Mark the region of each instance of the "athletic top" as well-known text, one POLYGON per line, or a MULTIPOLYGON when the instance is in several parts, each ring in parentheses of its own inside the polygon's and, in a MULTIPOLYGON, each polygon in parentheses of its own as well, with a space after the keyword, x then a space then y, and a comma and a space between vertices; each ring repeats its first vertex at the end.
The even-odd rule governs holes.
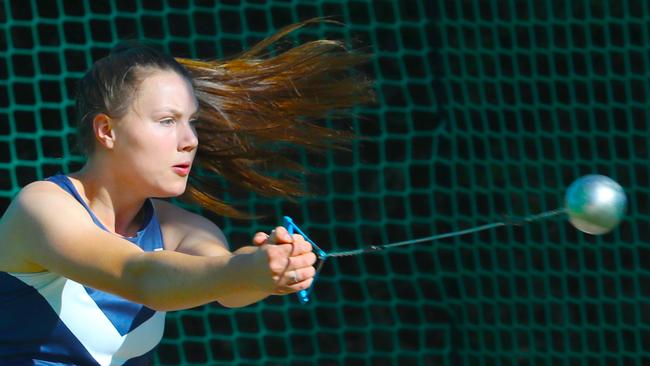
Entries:
MULTIPOLYGON (((124 299, 118 296, 88 287, 52 272, 24 273, 0 272, 0 365, 111 365, 137 366, 150 364, 154 349, 163 336, 165 312, 158 312, 139 304, 124 299)), ((135 237, 125 238, 146 251, 163 250, 162 233, 151 200, 145 202, 145 223, 135 237)), ((96 225, 107 231, 78 193, 67 176, 59 174, 45 179, 60 186, 83 205, 96 225)))

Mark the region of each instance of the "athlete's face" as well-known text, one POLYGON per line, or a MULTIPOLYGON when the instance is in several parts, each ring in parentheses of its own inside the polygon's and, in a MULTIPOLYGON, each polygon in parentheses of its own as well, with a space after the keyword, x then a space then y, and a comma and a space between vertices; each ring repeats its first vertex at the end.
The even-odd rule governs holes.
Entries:
POLYGON ((149 197, 168 197, 180 195, 185 191, 189 172, 196 153, 198 141, 194 126, 198 105, 192 88, 189 82, 175 72, 158 70, 148 74, 138 88, 131 107, 125 116, 115 123, 115 141, 112 155, 121 180, 137 186, 131 188, 146 190, 149 197))

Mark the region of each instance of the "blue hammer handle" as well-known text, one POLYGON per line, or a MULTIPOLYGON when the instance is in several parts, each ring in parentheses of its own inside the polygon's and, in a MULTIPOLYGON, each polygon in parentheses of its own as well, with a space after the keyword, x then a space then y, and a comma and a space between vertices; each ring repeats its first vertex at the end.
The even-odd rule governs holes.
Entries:
MULTIPOLYGON (((287 216, 283 216, 283 225, 291 236, 294 232, 294 230, 295 226, 291 218, 287 216)), ((309 292, 306 288, 305 290, 302 290, 298 291, 297 295, 298 299, 301 304, 306 304, 310 301, 309 292)))

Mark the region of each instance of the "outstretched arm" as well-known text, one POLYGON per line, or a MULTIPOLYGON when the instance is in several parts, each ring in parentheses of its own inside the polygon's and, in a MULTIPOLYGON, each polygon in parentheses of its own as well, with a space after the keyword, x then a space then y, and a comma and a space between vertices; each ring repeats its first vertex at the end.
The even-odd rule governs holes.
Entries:
POLYGON ((224 251, 223 255, 209 256, 197 256, 169 250, 154 252, 145 252, 128 241, 98 228, 88 217, 87 212, 65 192, 51 182, 36 182, 24 188, 7 210, 0 226, 0 234, 3 238, 3 244, 14 247, 10 252, 14 260, 30 268, 52 271, 85 285, 121 296, 132 301, 139 302, 157 310, 172 310, 188 308, 214 301, 226 301, 239 293, 254 292, 268 294, 295 292, 305 285, 294 285, 286 274, 294 270, 309 266, 312 259, 308 254, 295 260, 289 258, 294 250, 306 252, 309 248, 288 244, 257 247, 246 247, 234 253, 224 251))
MULTIPOLYGON (((310 287, 315 271, 313 265, 315 258, 310 244, 300 235, 289 235, 286 229, 282 227, 277 227, 270 236, 260 232, 255 235, 252 240, 252 246, 243 247, 233 253, 235 255, 251 254, 259 250, 274 250, 273 245, 291 245, 291 251, 286 265, 275 269, 275 277, 277 281, 287 282, 289 289, 280 289, 273 293, 257 290, 253 288, 241 288, 237 291, 218 299, 222 305, 230 307, 238 307, 247 305, 261 300, 272 294, 284 294, 298 291, 310 287), (286 269, 287 264, 294 270, 286 269)), ((221 230, 210 220, 162 200, 154 200, 157 214, 160 221, 165 239, 165 249, 196 256, 218 257, 231 255, 227 241, 221 230)), ((246 273, 246 278, 254 275, 251 273, 246 273)))

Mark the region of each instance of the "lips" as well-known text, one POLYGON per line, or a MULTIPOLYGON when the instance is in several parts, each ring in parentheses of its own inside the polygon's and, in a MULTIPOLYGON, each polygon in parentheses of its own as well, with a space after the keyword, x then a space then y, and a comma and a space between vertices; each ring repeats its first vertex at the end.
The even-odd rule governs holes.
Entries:
POLYGON ((173 166, 172 168, 178 175, 182 176, 186 176, 190 173, 191 163, 181 163, 173 166))

